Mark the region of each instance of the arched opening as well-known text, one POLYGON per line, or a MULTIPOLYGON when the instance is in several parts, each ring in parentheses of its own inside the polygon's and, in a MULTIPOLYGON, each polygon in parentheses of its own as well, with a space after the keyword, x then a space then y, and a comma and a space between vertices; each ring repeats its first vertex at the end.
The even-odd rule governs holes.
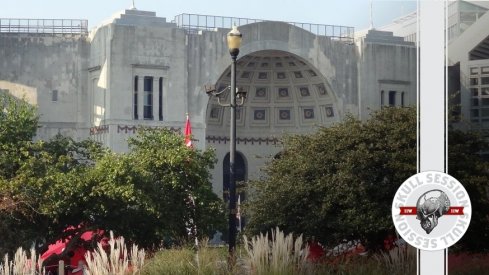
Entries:
MULTIPOLYGON (((236 194, 237 206, 239 211, 240 204, 246 200, 245 184, 247 177, 247 167, 245 157, 240 152, 236 152, 235 159, 235 170, 236 194)), ((230 155, 228 152, 223 159, 223 200, 227 203, 229 203, 229 185, 230 167, 229 163, 230 159, 230 155)), ((238 214, 238 219, 236 223, 239 231, 245 226, 245 219, 238 214)))
MULTIPOLYGON (((237 181, 239 189, 239 181, 255 178, 262 174, 261 167, 283 148, 280 139, 285 133, 296 134, 304 134, 317 131, 318 127, 328 127, 341 120, 341 111, 338 96, 326 77, 312 64, 306 59, 293 53, 279 50, 262 50, 239 56, 237 62, 236 85, 240 89, 248 92, 246 100, 236 111, 236 149, 243 153, 236 156, 237 181)), ((223 165, 212 171, 214 180, 214 191, 219 192, 223 190, 223 199, 227 202, 229 198, 229 154, 230 108, 223 106, 219 103, 229 103, 230 98, 228 88, 231 82, 231 69, 227 66, 214 84, 217 91, 223 91, 219 102, 217 97, 211 97, 207 103, 205 136, 206 140, 206 146, 214 148, 223 165)), ((246 200, 244 192, 239 192, 240 201, 246 200)))

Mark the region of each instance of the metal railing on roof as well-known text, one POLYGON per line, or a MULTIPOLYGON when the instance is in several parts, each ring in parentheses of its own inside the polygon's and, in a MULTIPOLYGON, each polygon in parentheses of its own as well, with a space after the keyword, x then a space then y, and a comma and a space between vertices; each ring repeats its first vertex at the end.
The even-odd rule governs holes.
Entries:
MULTIPOLYGON (((202 30, 214 30, 217 28, 231 29, 233 25, 240 26, 260 22, 265 22, 269 20, 233 17, 215 16, 210 15, 190 14, 183 13, 176 16, 172 22, 176 24, 177 27, 185 29, 189 33, 197 33, 202 30)), ((300 28, 301 28, 319 36, 324 36, 349 42, 352 42, 354 38, 354 27, 334 25, 329 25, 308 23, 290 22, 284 22, 300 28)))
POLYGON ((28 33, 51 34, 88 34, 88 20, 78 19, 31 19, 9 18, 0 18, 0 33, 28 33))

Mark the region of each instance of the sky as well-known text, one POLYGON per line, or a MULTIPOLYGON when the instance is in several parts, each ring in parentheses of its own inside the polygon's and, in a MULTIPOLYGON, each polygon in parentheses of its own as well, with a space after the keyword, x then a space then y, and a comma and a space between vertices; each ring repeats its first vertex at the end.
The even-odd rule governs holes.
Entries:
MULTIPOLYGON (((370 0, 253 0, 237 1, 235 6, 230 5, 231 1, 213 0, 178 0, 174 1, 152 0, 134 0, 136 8, 140 10, 155 11, 157 16, 166 17, 169 22, 178 14, 187 13, 248 18, 294 22, 351 26, 358 30, 367 29, 370 25, 370 0)), ((88 19, 89 29, 93 28, 116 13, 132 6, 132 0, 82 0, 78 1, 62 0, 0 0, 0 18, 65 19, 88 19)), ((388 24, 394 19, 416 10, 417 1, 386 1, 374 0, 372 6, 373 24, 375 28, 388 24)))

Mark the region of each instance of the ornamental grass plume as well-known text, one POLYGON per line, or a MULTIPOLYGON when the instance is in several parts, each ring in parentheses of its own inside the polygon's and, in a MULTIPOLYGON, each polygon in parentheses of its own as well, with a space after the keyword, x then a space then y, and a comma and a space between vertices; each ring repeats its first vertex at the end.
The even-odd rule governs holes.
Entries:
POLYGON ((110 232, 109 249, 108 253, 104 250, 102 245, 99 243, 96 251, 92 252, 87 252, 85 255, 87 266, 86 275, 116 275, 139 274, 144 262, 145 254, 144 250, 139 250, 137 246, 133 244, 129 255, 125 243, 123 236, 116 239, 115 240, 112 231, 110 232))
POLYGON ((292 233, 286 235, 277 228, 271 232, 272 237, 270 241, 268 233, 255 236, 249 240, 245 235, 244 237, 245 249, 248 256, 246 261, 252 274, 305 274, 308 266, 307 262, 308 250, 308 246, 303 244, 302 234, 294 240, 292 233))
POLYGON ((34 248, 31 248, 30 253, 30 258, 28 257, 26 252, 22 248, 18 248, 16 252, 12 261, 9 260, 8 254, 5 255, 3 262, 0 262, 0 275, 45 275, 45 270, 42 266, 42 259, 38 258, 34 248))
POLYGON ((388 271, 392 271, 392 274, 405 274, 414 273, 416 269, 416 249, 407 244, 402 246, 396 247, 386 252, 380 252, 379 254, 375 254, 374 257, 378 262, 383 270, 388 271))
POLYGON ((208 243, 208 239, 204 239, 199 242, 199 250, 188 247, 175 247, 168 249, 163 249, 159 251, 145 264, 141 274, 184 274, 215 275, 244 274, 237 266, 229 266, 227 260, 228 252, 226 248, 222 247, 211 247, 208 243))

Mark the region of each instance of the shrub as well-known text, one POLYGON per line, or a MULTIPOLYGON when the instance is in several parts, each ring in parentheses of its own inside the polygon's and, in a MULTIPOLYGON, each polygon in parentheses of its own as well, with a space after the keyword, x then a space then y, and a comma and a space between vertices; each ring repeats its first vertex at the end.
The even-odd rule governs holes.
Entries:
POLYGON ((227 254, 227 250, 220 248, 213 248, 208 246, 206 241, 204 240, 197 251, 189 248, 179 248, 165 249, 160 251, 151 259, 145 265, 142 270, 141 274, 204 274, 215 275, 222 274, 234 274, 234 267, 228 267, 226 259, 227 254))

